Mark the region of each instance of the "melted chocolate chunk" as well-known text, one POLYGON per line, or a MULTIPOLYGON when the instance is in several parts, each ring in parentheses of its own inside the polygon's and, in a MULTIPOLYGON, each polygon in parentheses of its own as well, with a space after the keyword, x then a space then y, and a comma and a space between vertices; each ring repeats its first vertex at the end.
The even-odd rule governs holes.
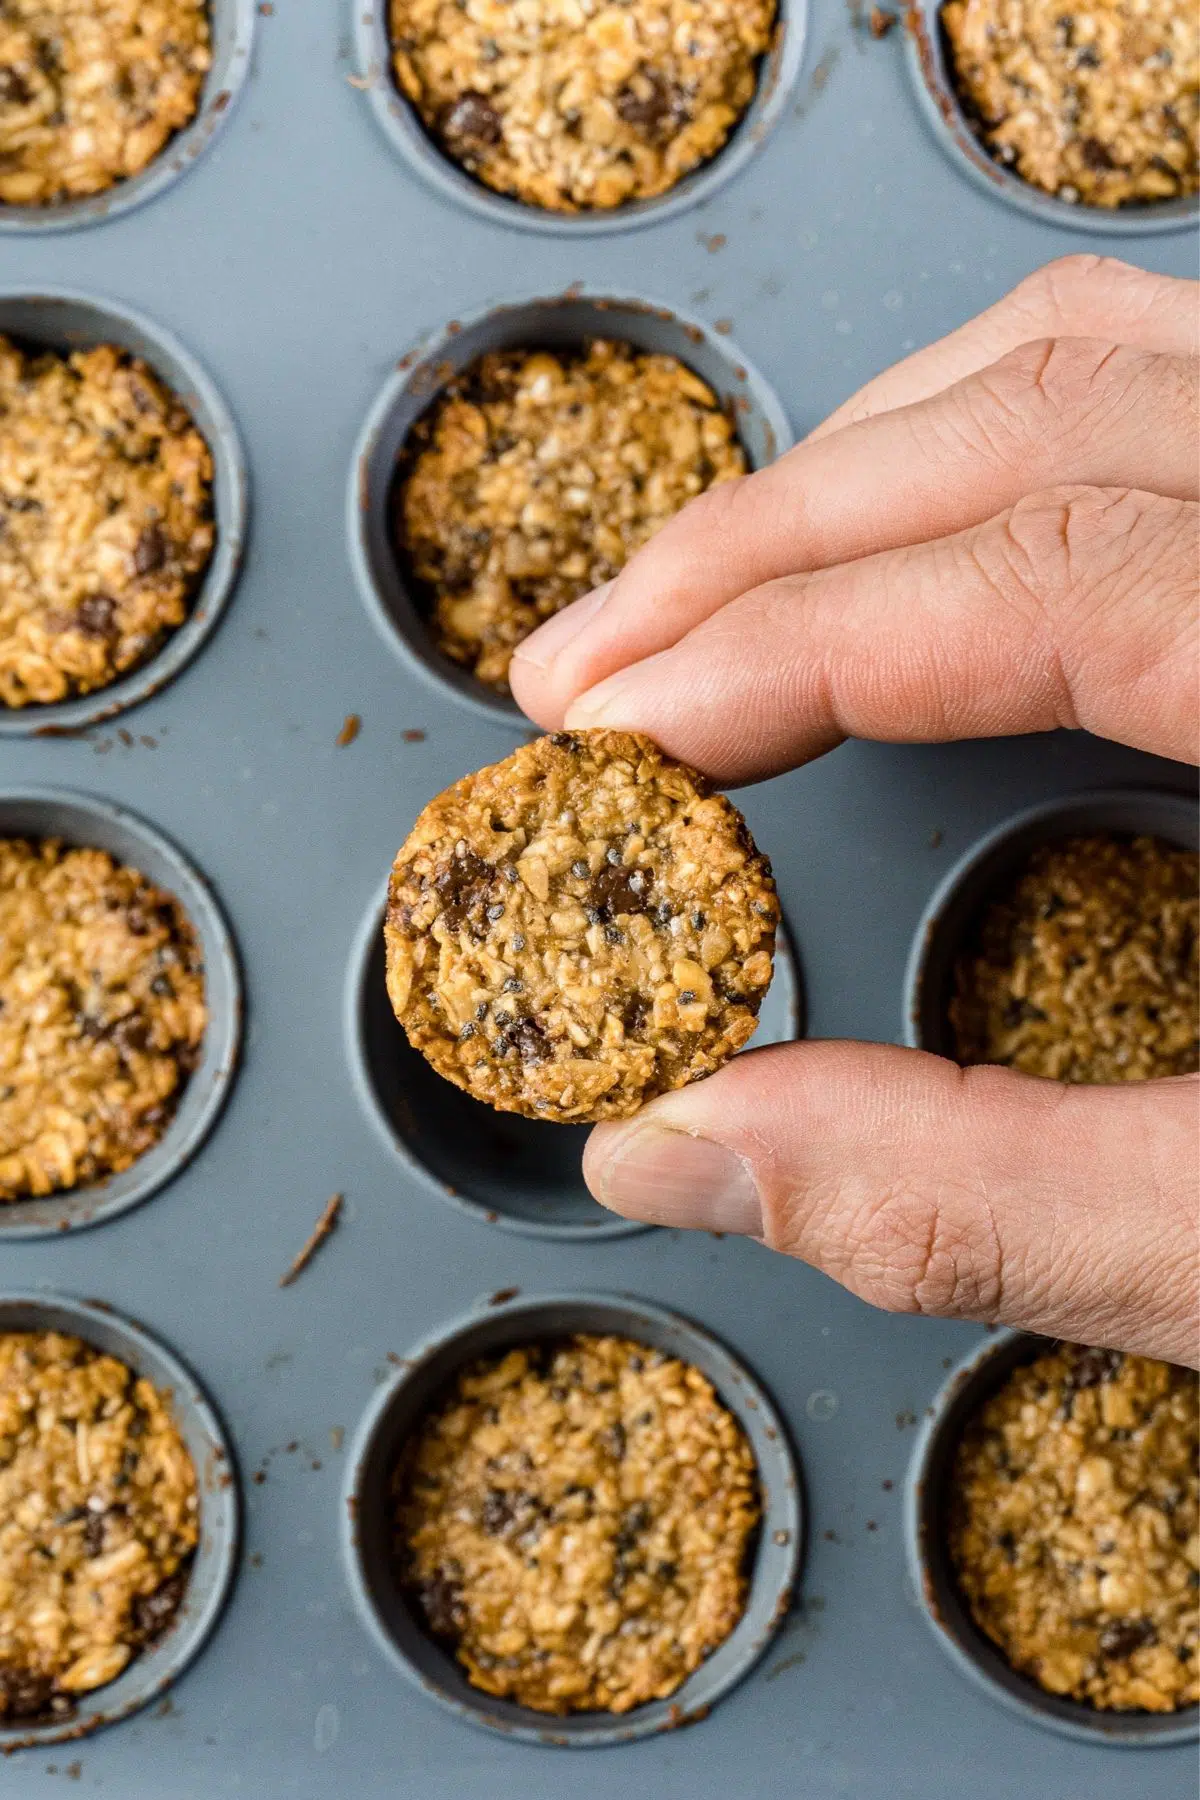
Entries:
POLYGON ((444 136, 453 143, 468 147, 474 146, 483 147, 498 144, 502 135, 502 122, 499 114, 484 94, 469 90, 445 110, 441 118, 441 130, 444 136))
POLYGON ((49 1677, 30 1670, 0 1664, 0 1721, 8 1719, 34 1719, 51 1712, 55 1697, 53 1680, 49 1677))
POLYGON ((187 1570, 181 1569, 161 1583, 152 1593, 135 1597, 131 1605, 131 1625, 138 1644, 143 1645, 161 1636, 173 1620, 181 1604, 187 1584, 187 1570))
POLYGON ((418 1583, 417 1595, 429 1626, 436 1636, 457 1637, 465 1618, 459 1585, 442 1571, 418 1583))
POLYGON ((606 863, 592 878, 586 899, 598 913, 602 922, 611 922, 623 914, 630 915, 649 911, 649 897, 652 886, 652 878, 649 872, 640 868, 606 863))
POLYGON ((495 867, 467 848, 441 868, 432 883, 442 902, 442 916, 453 930, 468 924, 482 936, 485 928, 484 914, 496 872, 495 867))
POLYGON ((10 66, 0 67, 0 105, 8 105, 19 106, 27 104, 31 97, 30 90, 17 69, 10 66))
POLYGON ((80 602, 76 615, 77 628, 86 635, 102 638, 113 634, 116 603, 111 597, 104 595, 87 596, 80 602))
POLYGON ((142 531, 136 543, 133 554, 135 573, 140 576, 151 573, 162 567, 167 558, 167 540, 158 525, 151 525, 142 531))
POLYGON ((686 98, 680 89, 668 83, 658 71, 644 68, 637 72, 632 82, 617 95, 615 105, 620 118, 635 130, 649 138, 662 138, 671 135, 688 116, 686 98))
POLYGON ((1102 1655, 1112 1660, 1125 1660, 1139 1648, 1151 1645, 1157 1641, 1157 1632, 1153 1621, 1146 1618, 1110 1622, 1100 1631, 1099 1648, 1102 1655))

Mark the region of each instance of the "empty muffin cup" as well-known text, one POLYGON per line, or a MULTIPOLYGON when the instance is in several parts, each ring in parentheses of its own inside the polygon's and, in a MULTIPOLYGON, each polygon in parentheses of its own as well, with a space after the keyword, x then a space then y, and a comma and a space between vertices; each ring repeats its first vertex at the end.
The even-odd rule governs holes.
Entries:
POLYGON ((700 1326, 635 1297, 586 1293, 497 1298, 469 1316, 433 1333, 409 1353, 394 1378, 376 1392, 349 1450, 344 1549, 348 1579, 357 1609, 385 1657, 407 1679, 467 1723, 528 1743, 576 1748, 620 1745, 699 1720, 763 1655, 788 1609, 800 1567, 804 1515, 800 1474, 782 1421, 769 1398, 742 1364, 700 1326), (557 1717, 490 1696, 470 1684, 462 1667, 417 1618, 394 1570, 390 1483, 402 1446, 466 1364, 521 1346, 563 1339, 577 1333, 620 1336, 685 1361, 705 1375, 746 1436, 756 1462, 762 1510, 744 1611, 732 1632, 668 1699, 652 1701, 619 1716, 605 1711, 557 1717))
MULTIPOLYGON (((393 1012, 386 988, 382 903, 370 909, 352 951, 346 1005, 347 1051, 357 1090, 384 1143, 405 1169, 438 1197, 478 1220, 526 1235, 587 1242, 624 1236, 650 1228, 610 1213, 592 1198, 582 1178, 581 1159, 589 1129, 495 1111, 440 1076, 411 1044, 393 1012)), ((776 939, 774 974, 749 1048, 792 1041, 803 1034, 803 1001, 800 971, 784 926, 776 939)))
POLYGON ((106 850, 117 863, 130 866, 177 900, 198 939, 203 964, 208 1018, 197 1065, 190 1074, 162 1136, 130 1165, 102 1181, 47 1195, 0 1203, 0 1239, 48 1236, 112 1218, 140 1203, 173 1178, 199 1149, 223 1106, 235 1073, 242 1031, 241 982, 233 940, 211 887, 172 843, 139 817, 107 801, 50 788, 0 791, 0 838, 60 839, 67 847, 106 850))
POLYGON ((921 918, 909 956, 904 981, 903 1042, 954 1059, 956 1047, 950 1016, 957 962, 985 906, 1021 869, 1035 849, 1076 836, 1113 834, 1120 837, 1151 836, 1182 849, 1195 851, 1200 843, 1200 823, 1194 798, 1182 793, 1134 788, 1081 793, 1033 806, 1002 822, 976 843, 954 865, 934 893, 921 918))
POLYGON ((485 685, 442 653, 432 635, 426 596, 416 591, 394 543, 392 506, 398 459, 411 431, 447 383, 487 352, 536 349, 577 351, 593 338, 625 341, 639 351, 673 356, 710 386, 733 423, 749 469, 763 468, 790 445, 792 438, 786 414, 770 387, 727 339, 686 315, 644 299, 587 294, 574 288, 559 296, 511 301, 460 322, 455 321, 400 360, 371 407, 352 458, 347 497, 347 528, 351 560, 358 585, 373 621, 410 670, 445 695, 449 693, 479 715, 510 727, 527 723, 513 699, 485 685))
POLYGON ((52 735, 77 731, 110 718, 158 693, 200 650, 217 625, 232 592, 243 556, 247 528, 248 484, 246 464, 235 422, 217 387, 196 358, 165 329, 136 310, 67 289, 50 288, 34 293, 0 289, 0 332, 26 351, 46 350, 63 355, 108 344, 144 360, 183 405, 208 446, 213 462, 212 500, 215 540, 212 554, 189 601, 186 617, 148 658, 103 687, 62 701, 18 707, 0 706, 0 736, 52 735))
POLYGON ((393 73, 388 0, 368 0, 353 10, 353 25, 357 78, 378 127, 407 165, 440 195, 490 223, 559 236, 606 235, 667 220, 711 198, 750 161, 788 111, 803 59, 807 25, 807 0, 779 0, 773 38, 759 68, 755 95, 721 148, 660 195, 609 208, 561 213, 496 192, 462 168, 425 128, 416 109, 399 90, 393 73))
POLYGON ((959 1671, 996 1701, 1029 1722, 1084 1742, 1115 1747, 1153 1747, 1188 1743, 1200 1736, 1198 1708, 1194 1705, 1175 1713, 1105 1711, 1050 1692, 1012 1667, 999 1648, 977 1627, 956 1578, 949 1553, 951 1488, 955 1453, 968 1422, 1016 1369, 1053 1349, 1053 1342, 1026 1332, 1004 1331, 978 1342, 949 1375, 917 1433, 906 1488, 905 1538, 910 1575, 921 1609, 940 1645, 959 1671))
POLYGON ((199 1540, 189 1565, 182 1599, 165 1630, 141 1649, 114 1680, 79 1697, 68 1714, 45 1721, 22 1720, 7 1728, 0 1719, 0 1754, 73 1740, 125 1718, 160 1697, 194 1660, 217 1624, 236 1571, 239 1537, 239 1503, 232 1451, 220 1421, 198 1381, 176 1356, 142 1327, 100 1302, 40 1292, 0 1292, 0 1332, 55 1332, 77 1337, 98 1351, 113 1356, 169 1395, 169 1410, 195 1468, 200 1506, 199 1540))
POLYGON ((904 14, 907 60, 918 107, 931 134, 950 161, 977 188, 1047 226, 1119 238, 1134 238, 1193 227, 1200 212, 1200 196, 1192 195, 1111 208, 1070 201, 1040 189, 994 158, 973 129, 972 122, 955 83, 945 32, 940 17, 943 0, 920 0, 904 14))
POLYGON ((208 0, 211 60, 192 119, 168 139, 162 148, 143 168, 97 193, 50 204, 0 204, 0 232, 32 234, 67 231, 117 218, 157 196, 191 168, 222 130, 248 73, 257 7, 256 0, 208 0))

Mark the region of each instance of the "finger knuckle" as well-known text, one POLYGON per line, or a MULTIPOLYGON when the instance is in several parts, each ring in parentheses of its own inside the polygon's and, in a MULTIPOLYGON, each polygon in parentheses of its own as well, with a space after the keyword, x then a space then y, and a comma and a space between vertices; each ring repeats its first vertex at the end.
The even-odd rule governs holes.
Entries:
POLYGON ((861 1297, 889 1312, 946 1317, 990 1317, 1002 1293, 1002 1259, 988 1208, 979 1204, 979 1197, 944 1184, 934 1191, 895 1186, 879 1196, 864 1224, 848 1282, 861 1297))
POLYGON ((1149 291, 1154 287, 1154 277, 1119 259, 1080 251, 1052 260, 1023 279, 1007 298, 1012 311, 1037 323, 1040 330, 1051 332, 1070 331, 1079 320, 1094 317, 1118 292, 1144 287, 1149 291))

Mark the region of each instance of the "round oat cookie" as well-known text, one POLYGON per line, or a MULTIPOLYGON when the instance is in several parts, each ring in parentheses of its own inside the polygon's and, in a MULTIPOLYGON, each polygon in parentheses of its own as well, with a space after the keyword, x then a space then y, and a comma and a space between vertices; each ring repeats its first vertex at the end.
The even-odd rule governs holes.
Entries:
POLYGON ((562 732, 527 743, 504 761, 460 780, 428 805, 394 860, 385 925, 388 995, 409 1039, 441 1075, 496 1109, 565 1123, 631 1116, 646 1100, 713 1072, 748 1041, 769 982, 779 909, 769 864, 756 849, 740 813, 696 772, 669 759, 647 738, 616 731, 562 732))

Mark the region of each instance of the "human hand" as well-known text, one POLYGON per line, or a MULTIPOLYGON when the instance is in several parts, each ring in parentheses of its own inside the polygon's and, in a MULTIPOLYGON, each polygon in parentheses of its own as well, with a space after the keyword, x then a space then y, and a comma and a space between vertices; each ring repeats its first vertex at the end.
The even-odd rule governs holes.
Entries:
MULTIPOLYGON (((723 784, 758 779, 804 763, 850 735, 890 741, 938 741, 1078 727, 1179 760, 1197 760, 1197 456, 1197 286, 1092 257, 1072 257, 1039 271, 988 312, 879 377, 771 468, 709 491, 664 528, 610 584, 553 618, 518 649, 510 676, 518 701, 544 728, 607 726, 639 730, 723 784)), ((598 1127, 588 1142, 584 1172, 596 1197, 618 1212, 656 1223, 740 1232, 819 1266, 870 1302, 893 1310, 993 1320, 1102 1345, 1197 1363, 1197 1077, 1115 1087, 1061 1086, 993 1067, 961 1068, 933 1056, 882 1044, 800 1043, 744 1054, 711 1079, 658 1099, 630 1121, 598 1127)))

